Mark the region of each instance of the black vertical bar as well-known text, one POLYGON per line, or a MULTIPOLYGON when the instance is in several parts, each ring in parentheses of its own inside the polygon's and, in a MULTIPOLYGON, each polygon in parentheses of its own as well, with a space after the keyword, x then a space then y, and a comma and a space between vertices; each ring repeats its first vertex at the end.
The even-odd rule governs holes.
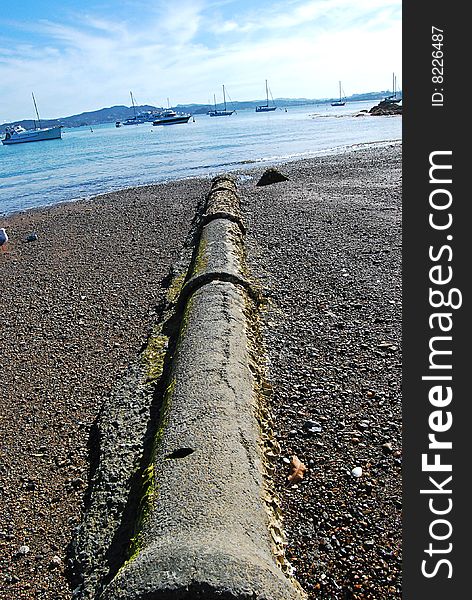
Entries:
POLYGON ((404 600, 448 600, 471 597, 469 578, 469 551, 471 531, 469 483, 472 479, 472 469, 466 465, 472 460, 471 392, 466 380, 472 336, 470 313, 470 298, 465 291, 471 269, 467 209, 472 197, 465 182, 470 153, 470 111, 466 88, 471 53, 466 33, 467 19, 457 3, 434 0, 424 3, 413 0, 404 0, 403 5, 403 159, 404 186, 403 209, 404 303, 404 401, 404 561, 404 600))

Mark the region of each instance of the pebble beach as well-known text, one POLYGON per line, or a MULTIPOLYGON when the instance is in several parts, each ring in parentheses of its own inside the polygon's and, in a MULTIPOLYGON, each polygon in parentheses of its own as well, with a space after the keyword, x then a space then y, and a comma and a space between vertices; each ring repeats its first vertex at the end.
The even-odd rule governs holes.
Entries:
MULTIPOLYGON (((255 186, 264 168, 237 173, 247 231, 246 245, 249 270, 261 283, 267 303, 262 322, 276 436, 282 450, 276 464, 276 483, 283 509, 288 555, 296 576, 310 599, 394 600, 401 597, 401 143, 276 165, 289 180, 261 187, 255 186), (286 481, 293 455, 308 467, 303 480, 292 486, 286 481)), ((198 205, 208 191, 210 180, 201 178, 128 189, 80 201, 14 214, 1 220, 9 235, 8 247, 0 253, 2 350, 0 356, 0 600, 71 600, 74 592, 67 573, 69 547, 83 510, 90 466, 89 431, 108 393, 144 345, 166 293, 164 282, 186 243, 198 205), (38 239, 26 241, 33 231, 38 239)))
POLYGON ((241 192, 246 200, 247 250, 251 271, 262 283, 269 303, 263 319, 267 361, 273 391, 272 406, 281 453, 276 466, 276 477, 284 514, 289 554, 296 576, 310 597, 328 600, 392 600, 401 598, 401 537, 402 533, 401 444, 401 144, 384 148, 350 153, 290 164, 280 169, 290 180, 241 192), (288 485, 289 463, 295 455, 308 469, 303 480, 295 486, 288 485))

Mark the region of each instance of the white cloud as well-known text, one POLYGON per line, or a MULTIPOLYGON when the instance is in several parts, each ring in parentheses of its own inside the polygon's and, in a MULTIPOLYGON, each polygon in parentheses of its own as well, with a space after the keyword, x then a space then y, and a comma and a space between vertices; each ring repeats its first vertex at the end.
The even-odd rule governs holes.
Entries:
POLYGON ((254 33, 262 31, 278 30, 309 26, 315 31, 328 29, 341 30, 348 28, 354 23, 356 27, 364 29, 380 27, 384 29, 399 12, 402 5, 394 0, 389 2, 385 0, 361 0, 354 2, 350 0, 287 0, 282 3, 277 3, 250 11, 238 21, 234 19, 229 21, 213 21, 211 28, 216 33, 224 33, 228 23, 231 24, 231 30, 236 30, 241 33, 254 33), (384 16, 380 19, 375 16, 380 13, 384 16))

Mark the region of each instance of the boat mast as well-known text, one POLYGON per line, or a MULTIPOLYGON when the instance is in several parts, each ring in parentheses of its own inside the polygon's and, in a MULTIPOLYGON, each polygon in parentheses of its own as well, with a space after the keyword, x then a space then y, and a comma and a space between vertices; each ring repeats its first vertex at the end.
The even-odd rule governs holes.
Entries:
POLYGON ((32 91, 32 96, 36 113, 37 118, 39 127, 40 130, 41 128, 41 124, 36 102, 33 92, 32 91))
POLYGON ((341 81, 339 81, 339 101, 341 102, 342 97, 341 94, 341 81))
POLYGON ((135 119, 136 117, 136 115, 135 104, 132 92, 130 90, 130 95, 131 97, 133 110, 134 116, 135 119))
POLYGON ((217 109, 216 106, 216 96, 214 93, 214 101, 215 113, 217 109))
POLYGON ((265 80, 266 88, 266 104, 267 108, 269 106, 268 99, 268 86, 267 79, 265 80))
POLYGON ((222 85, 223 89, 224 105, 224 109, 226 112, 226 106, 225 91, 224 84, 222 85))

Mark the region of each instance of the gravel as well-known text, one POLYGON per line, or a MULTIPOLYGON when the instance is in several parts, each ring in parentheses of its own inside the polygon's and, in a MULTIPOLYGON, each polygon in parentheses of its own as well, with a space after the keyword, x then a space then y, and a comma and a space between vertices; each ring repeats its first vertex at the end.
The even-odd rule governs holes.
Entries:
MULTIPOLYGON (((238 186, 244 201, 249 266, 262 283, 268 302, 263 325, 277 437, 282 449, 277 465, 276 482, 284 509, 288 556, 309 598, 379 600, 401 598, 401 144, 294 162, 277 167, 289 180, 260 187, 255 185, 265 169, 246 170, 238 186), (296 456, 309 468, 300 482, 288 486, 292 456, 296 456)), ((73 591, 67 579, 68 548, 81 517, 89 472, 89 431, 111 389, 138 353, 146 339, 165 294, 161 283, 178 259, 199 201, 209 189, 209 180, 186 180, 162 185, 137 188, 46 209, 24 212, 1 220, 10 237, 9 251, 0 255, 1 290, 0 319, 2 346, 0 357, 0 600, 70 600, 73 591), (38 239, 26 240, 34 232, 38 239)))
POLYGON ((89 460, 88 440, 90 428, 113 385, 140 350, 154 321, 157 307, 166 295, 160 284, 178 258, 199 201, 208 189, 208 181, 189 180, 160 186, 137 188, 51 208, 20 213, 1 220, 10 237, 8 252, 0 254, 0 274, 2 289, 0 308, 0 328, 2 340, 0 359, 0 600, 55 600, 71 598, 71 588, 67 579, 68 547, 80 518, 88 480, 89 460), (25 241, 33 231, 37 234, 37 240, 25 241))
POLYGON ((401 144, 280 165, 278 169, 290 180, 262 187, 254 187, 263 170, 239 188, 245 201, 249 267, 263 284, 268 301, 263 324, 270 380, 273 386, 273 408, 277 437, 282 449, 276 475, 288 541, 287 554, 295 569, 295 575, 311 598, 379 600, 401 598, 401 194, 401 144), (295 454, 309 469, 298 486, 287 486, 288 463, 295 454))

